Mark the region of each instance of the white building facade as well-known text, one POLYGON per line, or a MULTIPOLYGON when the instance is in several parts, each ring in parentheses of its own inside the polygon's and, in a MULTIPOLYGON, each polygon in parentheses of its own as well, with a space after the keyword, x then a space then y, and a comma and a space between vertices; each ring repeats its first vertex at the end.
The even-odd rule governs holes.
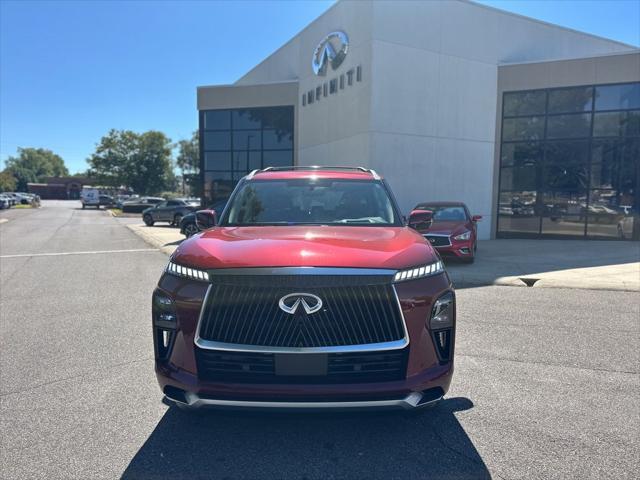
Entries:
POLYGON ((465 202, 473 214, 484 216, 479 225, 480 239, 506 236, 580 238, 638 238, 638 182, 640 129, 633 126, 640 118, 640 52, 630 46, 461 0, 427 1, 342 1, 337 3, 233 85, 198 87, 198 108, 200 112, 201 168, 205 197, 210 201, 227 194, 240 177, 251 170, 272 165, 349 165, 373 168, 388 180, 405 214, 418 202, 452 200, 465 202), (593 164, 603 169, 633 171, 636 177, 631 183, 612 178, 593 183, 593 164), (549 173, 554 165, 567 174, 561 158, 572 158, 583 167, 563 183, 549 173), (596 161, 594 152, 609 142, 619 150, 596 161), (559 140, 569 145, 566 155, 547 153, 557 150, 559 140), (552 101, 563 97, 559 111, 552 101), (612 122, 623 130, 614 136, 612 122), (597 127, 607 122, 609 131, 597 127), (568 93, 554 93, 572 87, 568 93))

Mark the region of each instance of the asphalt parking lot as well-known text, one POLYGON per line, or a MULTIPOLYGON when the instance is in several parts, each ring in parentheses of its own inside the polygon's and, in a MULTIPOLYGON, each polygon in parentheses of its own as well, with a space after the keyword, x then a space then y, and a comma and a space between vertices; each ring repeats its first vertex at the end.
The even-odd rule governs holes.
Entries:
POLYGON ((640 295, 636 292, 494 286, 459 289, 456 371, 450 393, 438 407, 419 415, 389 414, 251 414, 215 412, 194 416, 164 404, 154 376, 150 320, 150 295, 168 258, 126 228, 127 219, 114 218, 102 211, 82 210, 77 202, 44 202, 40 210, 11 211, 0 231, 0 478, 83 478, 302 478, 635 478, 640 468, 640 375, 640 295))

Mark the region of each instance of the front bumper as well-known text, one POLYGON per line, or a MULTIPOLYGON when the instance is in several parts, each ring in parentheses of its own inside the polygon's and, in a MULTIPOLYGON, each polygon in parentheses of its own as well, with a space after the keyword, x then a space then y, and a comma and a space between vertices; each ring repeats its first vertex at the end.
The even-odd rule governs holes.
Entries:
POLYGON ((474 256, 474 244, 473 240, 465 240, 461 241, 453 239, 449 239, 450 244, 441 246, 433 245, 438 252, 441 256, 445 257, 468 258, 474 256))
POLYGON ((166 356, 156 354, 155 370, 160 387, 165 395, 175 402, 191 408, 210 407, 240 409, 327 410, 412 409, 424 407, 436 402, 448 391, 454 369, 453 352, 455 341, 455 327, 452 332, 450 357, 441 359, 435 349, 433 333, 426 326, 434 301, 451 288, 451 281, 445 273, 437 276, 396 284, 397 296, 404 320, 408 339, 406 366, 402 377, 383 381, 374 379, 359 382, 337 383, 304 383, 281 381, 267 383, 203 378, 196 359, 201 348, 197 346, 198 323, 207 284, 165 274, 159 284, 159 289, 174 298, 177 311, 178 323, 166 356))

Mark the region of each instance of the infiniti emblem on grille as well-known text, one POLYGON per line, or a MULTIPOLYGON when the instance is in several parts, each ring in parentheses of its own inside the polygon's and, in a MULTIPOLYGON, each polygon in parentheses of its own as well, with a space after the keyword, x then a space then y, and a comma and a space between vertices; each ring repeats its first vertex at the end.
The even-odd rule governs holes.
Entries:
POLYGON ((322 300, 318 296, 308 293, 291 293, 279 299, 279 308, 289 314, 294 315, 301 304, 307 314, 311 314, 317 312, 322 308, 323 304, 322 300))

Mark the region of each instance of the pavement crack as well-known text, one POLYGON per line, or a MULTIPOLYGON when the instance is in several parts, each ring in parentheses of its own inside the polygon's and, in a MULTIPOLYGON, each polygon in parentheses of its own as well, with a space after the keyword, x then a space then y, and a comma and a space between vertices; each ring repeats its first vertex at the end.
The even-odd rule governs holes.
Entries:
MULTIPOLYGON (((31 386, 27 388, 6 392, 0 393, 0 398, 22 393, 28 393, 43 387, 66 381, 85 377, 93 372, 84 372, 76 375, 54 380, 31 386)), ((154 356, 152 356, 142 358, 110 365, 102 368, 105 370, 110 370, 124 366, 151 360, 153 360, 154 356)))
POLYGON ((619 370, 602 368, 584 367, 570 365, 566 365, 548 362, 515 359, 511 358, 465 354, 456 352, 456 357, 464 357, 484 359, 498 361, 505 361, 524 364, 529 364, 540 365, 581 370, 598 372, 617 373, 639 375, 640 372, 634 371, 619 370))

